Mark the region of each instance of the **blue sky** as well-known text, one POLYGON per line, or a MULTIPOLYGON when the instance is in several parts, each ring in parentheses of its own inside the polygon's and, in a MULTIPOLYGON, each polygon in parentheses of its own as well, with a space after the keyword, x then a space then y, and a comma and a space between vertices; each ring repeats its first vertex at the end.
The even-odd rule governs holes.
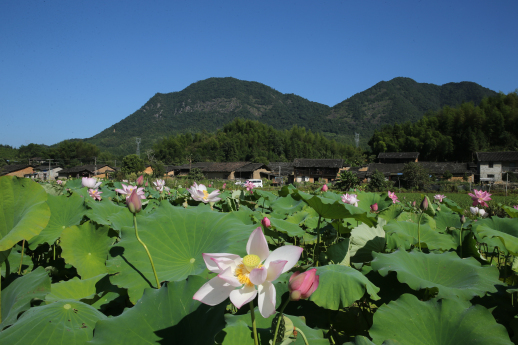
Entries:
POLYGON ((18 147, 32 142, 51 145, 66 139, 91 137, 136 111, 157 92, 164 93, 179 91, 196 81, 212 77, 233 77, 244 80, 261 82, 283 93, 293 93, 310 100, 332 106, 382 81, 401 76, 439 85, 450 82, 472 81, 490 89, 507 93, 518 89, 518 4, 517 0, 489 1, 268 1, 179 1, 124 1, 104 0, 30 1, 0 1, 0 143, 18 147))

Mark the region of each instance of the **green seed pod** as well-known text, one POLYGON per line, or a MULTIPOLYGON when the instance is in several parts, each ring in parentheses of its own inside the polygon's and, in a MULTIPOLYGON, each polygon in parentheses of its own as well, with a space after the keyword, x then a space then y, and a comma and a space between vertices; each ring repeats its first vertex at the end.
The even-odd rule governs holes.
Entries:
POLYGON ((277 325, 277 322, 280 322, 278 334, 276 341, 275 338, 273 344, 277 344, 281 343, 285 340, 287 339, 293 334, 294 326, 293 322, 287 317, 283 314, 283 316, 281 320, 279 320, 280 313, 277 313, 275 317, 273 318, 271 326, 271 330, 272 334, 275 334, 275 330, 277 325))

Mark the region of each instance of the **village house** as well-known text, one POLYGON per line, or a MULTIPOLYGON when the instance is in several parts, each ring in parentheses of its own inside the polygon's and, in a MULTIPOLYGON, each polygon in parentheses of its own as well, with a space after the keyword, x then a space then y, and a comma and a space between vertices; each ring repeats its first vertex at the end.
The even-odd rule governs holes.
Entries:
POLYGON ((243 179, 261 179, 261 173, 265 173, 269 171, 269 167, 262 163, 249 163, 237 169, 236 168, 234 175, 236 178, 243 179))
POLYGON ((267 166, 269 171, 260 173, 261 178, 267 179, 271 181, 275 184, 280 184, 284 181, 289 184, 294 182, 294 169, 293 162, 270 162, 267 166))
POLYGON ((508 151, 504 152, 476 152, 477 168, 480 181, 499 182, 503 181, 502 175, 505 173, 518 173, 518 151, 508 151))
POLYGON ((26 177, 30 177, 34 174, 34 170, 32 166, 28 165, 6 165, 0 167, 0 176, 5 176, 5 175, 9 176, 26 177))
POLYGON ((295 159, 293 163, 294 169, 294 181, 299 182, 314 182, 318 181, 326 183, 337 178, 340 171, 343 170, 343 159, 295 159))
POLYGON ((41 165, 34 168, 34 173, 33 177, 36 178, 43 180, 55 180, 58 178, 59 172, 60 171, 64 169, 60 166, 50 166, 50 171, 48 165, 41 165))
POLYGON ((116 171, 116 169, 111 167, 107 165, 98 165, 97 167, 94 165, 84 165, 61 170, 58 173, 58 177, 66 178, 71 177, 75 178, 84 177, 100 177, 98 178, 106 177, 107 173, 116 171))
POLYGON ((418 160, 419 152, 381 152, 383 153, 379 153, 378 158, 377 156, 378 163, 401 163, 418 162, 418 160))
POLYGON ((423 166, 430 175, 434 176, 438 179, 449 181, 459 181, 474 182, 474 178, 476 170, 471 168, 469 163, 445 162, 419 162, 419 164, 423 166), (449 172, 452 176, 447 179, 444 175, 449 172))

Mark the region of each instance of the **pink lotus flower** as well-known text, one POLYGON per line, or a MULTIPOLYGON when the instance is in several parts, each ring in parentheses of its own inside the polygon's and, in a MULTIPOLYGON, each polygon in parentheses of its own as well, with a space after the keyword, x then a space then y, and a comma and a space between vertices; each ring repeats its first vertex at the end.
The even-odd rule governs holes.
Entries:
POLYGON ((488 193, 489 192, 474 189, 474 194, 470 193, 467 194, 473 199, 473 206, 481 205, 487 207, 489 205, 485 202, 491 200, 490 196, 492 195, 488 193))
POLYGON ((96 189, 89 189, 88 192, 91 197, 95 200, 99 200, 99 201, 103 198, 99 195, 103 193, 101 192, 96 189))
POLYGON ((192 298, 205 304, 213 306, 223 302, 228 296, 234 305, 238 308, 248 303, 258 296, 258 306, 262 317, 267 318, 275 313, 276 301, 276 292, 275 287, 272 283, 283 273, 291 269, 298 261, 304 248, 293 246, 283 246, 270 253, 267 241, 260 226, 251 233, 246 248, 247 254, 243 259, 236 254, 220 253, 204 253, 203 258, 208 269, 218 275, 202 286, 192 298))
POLYGON ((144 181, 144 176, 142 175, 138 177, 136 181, 137 186, 142 186, 144 181))
POLYGON ((98 188, 101 184, 103 182, 97 182, 97 179, 95 178, 82 177, 82 186, 94 189, 98 188))
POLYGON ((63 181, 62 180, 58 180, 55 182, 59 185, 62 185, 63 183, 63 181))
POLYGON ((126 186, 125 184, 121 184, 123 188, 124 189, 115 189, 116 192, 126 195, 126 201, 135 189, 137 194, 141 199, 146 199, 144 189, 143 187, 137 188, 137 186, 132 186, 130 185, 126 186))
POLYGON ((245 185, 244 186, 247 190, 248 191, 252 194, 254 192, 252 191, 255 186, 254 185, 251 181, 247 181, 245 185))
POLYGON ((290 300, 295 301, 302 299, 306 299, 310 297, 312 293, 316 290, 319 284, 319 277, 316 273, 316 267, 303 273, 296 272, 290 277, 288 286, 290 293, 290 300))
POLYGON ((263 226, 267 227, 266 228, 270 227, 271 223, 269 219, 270 218, 264 217, 261 222, 263 226))
POLYGON ((513 206, 514 209, 518 210, 518 205, 514 205, 516 206, 513 206))
POLYGON ((434 199, 440 201, 438 202, 442 202, 443 199, 447 197, 444 195, 443 195, 438 194, 434 196, 434 199))
POLYGON ((392 192, 388 191, 388 197, 393 200, 392 201, 394 204, 398 202, 399 202, 398 198, 395 193, 396 192, 392 192))
POLYGON ((356 194, 352 194, 350 195, 346 193, 345 195, 342 195, 342 202, 347 203, 345 204, 350 204, 355 206, 358 207, 358 201, 359 201, 356 194))
POLYGON ((226 183, 224 183, 222 187, 222 189, 225 189, 226 187, 226 183))
POLYGON ((209 183, 209 187, 212 187, 212 185, 213 184, 209 183))
POLYGON ((164 189, 165 185, 165 181, 161 179, 157 179, 157 180, 153 182, 157 190, 157 191, 162 192, 164 189))
POLYGON ((140 196, 138 194, 138 190, 134 189, 126 200, 127 205, 130 211, 131 212, 135 214, 136 213, 140 212, 142 208, 142 204, 140 196))
POLYGON ((328 191, 328 187, 327 184, 324 184, 321 189, 322 192, 327 192, 328 191))
POLYGON ((194 200, 199 201, 206 203, 211 202, 216 202, 221 200, 222 199, 217 196, 220 194, 219 190, 215 190, 209 194, 205 185, 202 184, 198 185, 195 181, 193 185, 189 190, 188 188, 188 190, 194 200))
POLYGON ((374 205, 373 203, 370 207, 371 211, 373 212, 377 212, 378 210, 378 205, 376 202, 374 205))

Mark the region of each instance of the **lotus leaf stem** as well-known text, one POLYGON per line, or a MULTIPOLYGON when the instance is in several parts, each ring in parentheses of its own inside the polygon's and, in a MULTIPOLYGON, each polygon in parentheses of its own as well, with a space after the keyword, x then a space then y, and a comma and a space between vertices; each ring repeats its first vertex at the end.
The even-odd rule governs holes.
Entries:
POLYGON ((317 227, 317 242, 316 247, 313 252, 313 261, 316 262, 316 267, 320 266, 319 265, 320 244, 321 240, 320 227, 321 221, 321 217, 319 214, 319 217, 317 227), (316 259, 315 257, 316 255, 316 259))
MULTIPOLYGON (((1 282, 2 278, 0 273, 0 323, 2 322, 1 307, 1 282)), ((1 272, 1 268, 2 264, 0 261, 0 270, 1 272)), ((7 277, 7 270, 6 272, 6 279, 7 277)), ((7 262, 7 259, 6 260, 7 262)))
POLYGON ((254 339, 254 345, 258 345, 258 337, 257 332, 256 321, 255 317, 253 300, 251 301, 250 302, 250 307, 252 324, 254 339))
POLYGON ((420 231, 421 219, 423 215, 423 212, 421 212, 418 222, 418 243, 419 251, 422 252, 421 247, 420 235, 420 231))
POLYGON ((280 314, 278 319, 277 320, 276 328, 275 330, 273 339, 272 344, 275 345, 278 334, 280 324, 283 317, 283 312, 290 300, 289 296, 287 299, 281 307, 279 313, 280 314))
POLYGON ((145 249, 150 261, 153 271, 156 280, 157 288, 158 289, 160 289, 160 282, 159 282, 155 267, 150 253, 147 247, 141 239, 139 238, 137 226, 136 216, 134 213, 133 217, 134 221, 135 233, 137 240, 141 243, 144 248, 145 249))
POLYGON ((462 258, 462 240, 463 242, 462 237, 463 225, 461 222, 461 226, 459 234, 459 243, 460 247, 459 250, 460 258, 462 258))
POLYGON ((297 329, 297 332, 301 334, 303 338, 306 345, 309 345, 309 343, 305 335, 302 331, 303 330, 297 329))
MULTIPOLYGON (((24 250, 25 240, 23 240, 22 245, 21 257, 18 273, 19 276, 21 273, 22 266, 23 260, 24 250)), ((7 278, 7 275, 6 276, 7 278)))

